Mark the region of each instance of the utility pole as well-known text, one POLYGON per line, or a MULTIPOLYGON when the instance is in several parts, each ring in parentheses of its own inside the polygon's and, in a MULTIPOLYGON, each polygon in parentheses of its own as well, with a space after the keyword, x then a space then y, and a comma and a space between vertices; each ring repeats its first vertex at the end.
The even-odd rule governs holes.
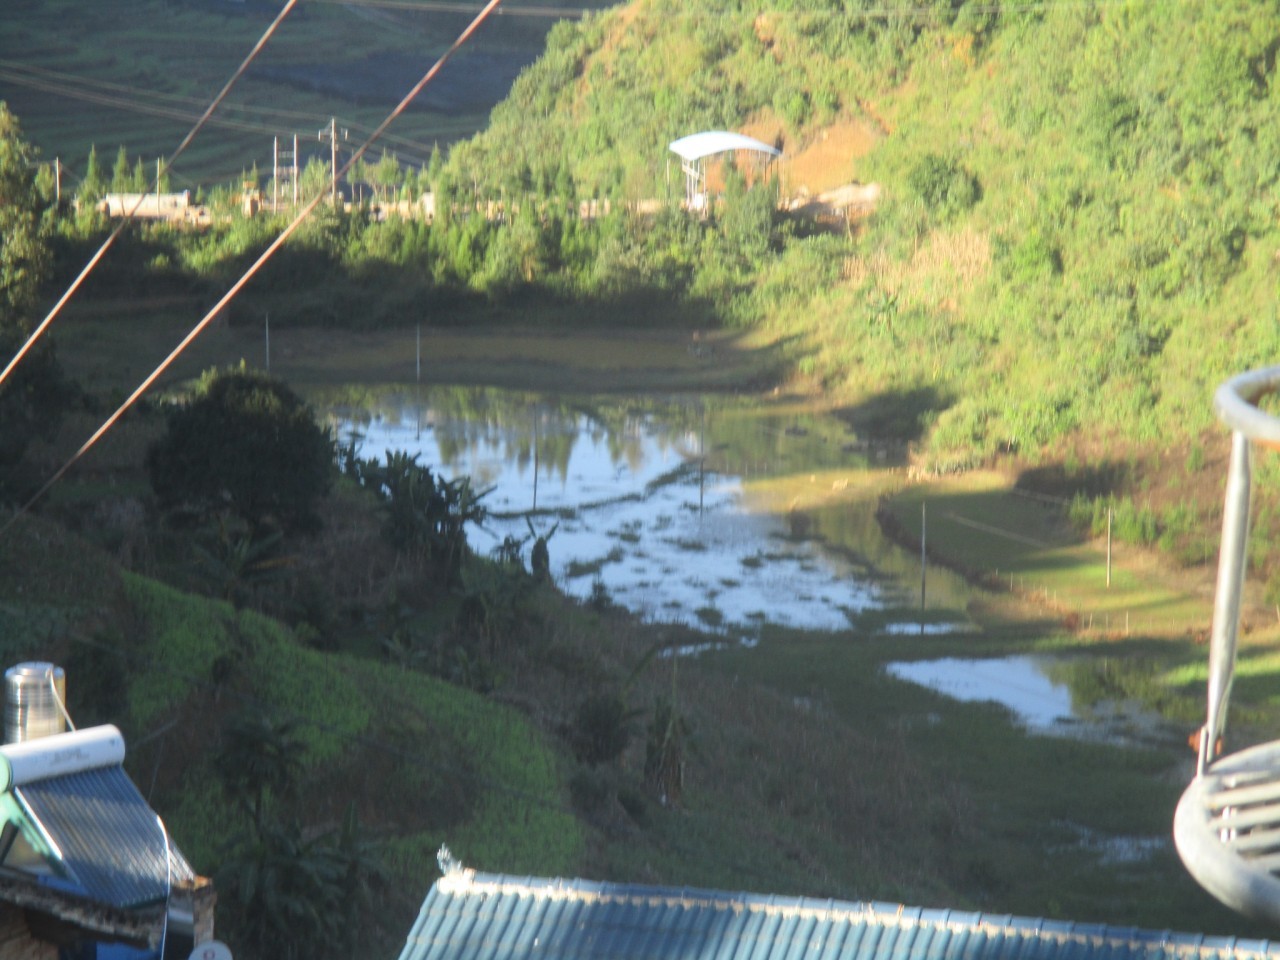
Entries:
MULTIPOLYGON (((337 157, 338 129, 336 125, 336 118, 332 118, 328 130, 322 128, 318 134, 318 139, 322 140, 329 139, 331 146, 331 201, 336 208, 337 202, 337 176, 338 172, 337 157)), ((347 138, 348 131, 343 128, 342 133, 343 140, 347 138)))
POLYGON ((297 133, 293 137, 292 152, 281 150, 278 136, 273 138, 273 183, 272 206, 273 212, 278 212, 280 201, 280 180, 284 179, 286 186, 285 202, 290 202, 290 195, 293 208, 298 205, 299 174, 298 165, 298 148, 297 133))

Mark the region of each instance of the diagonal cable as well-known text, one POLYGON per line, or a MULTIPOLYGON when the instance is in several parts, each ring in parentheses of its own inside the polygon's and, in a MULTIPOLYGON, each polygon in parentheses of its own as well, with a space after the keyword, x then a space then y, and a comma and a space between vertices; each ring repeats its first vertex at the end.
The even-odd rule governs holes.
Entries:
MULTIPOLYGON (((125 213, 122 219, 65 292, 0 374, 0 386, 31 349, 133 218, 147 194, 143 192, 125 213)), ((273 35, 278 27, 297 4, 298 0, 287 0, 281 11, 173 153, 161 166, 152 182, 152 190, 158 194, 160 181, 176 160, 185 150, 273 35)))
MULTIPOLYGON (((221 312, 249 281, 299 227, 326 196, 327 191, 321 191, 306 205, 240 278, 188 333, 173 350, 102 425, 22 507, 14 513, 0 530, 1 537, 93 446, 154 383, 221 312)), ((470 39, 472 35, 502 0, 490 0, 487 4, 369 137, 333 175, 335 179, 340 178, 361 158, 390 125, 437 74, 451 56, 470 39)))

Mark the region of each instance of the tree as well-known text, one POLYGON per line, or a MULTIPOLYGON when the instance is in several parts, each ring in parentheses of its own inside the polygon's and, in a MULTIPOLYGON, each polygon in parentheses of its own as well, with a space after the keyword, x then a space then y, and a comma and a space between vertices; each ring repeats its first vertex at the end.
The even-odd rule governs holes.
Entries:
POLYGON ((381 188, 381 200, 388 202, 393 199, 393 188, 401 181, 401 172, 400 165, 395 155, 384 151, 378 163, 372 173, 376 185, 381 188))
POLYGON ((245 520, 252 528, 314 529, 314 504, 328 491, 334 467, 334 446, 330 434, 318 425, 310 408, 283 383, 267 375, 240 369, 207 372, 196 387, 195 397, 170 413, 167 432, 148 452, 147 465, 153 490, 165 507, 191 510, 206 516, 229 512, 245 520))
POLYGON ((361 486, 374 492, 382 501, 385 519, 384 534, 397 551, 416 553, 433 565, 440 580, 453 586, 460 583, 462 563, 467 552, 466 523, 483 523, 486 511, 481 501, 488 491, 474 492, 467 476, 448 480, 417 462, 417 456, 403 451, 387 452, 385 465, 374 459, 361 459, 348 447, 343 470, 361 486))
POLYGON ((257 832, 261 834, 267 817, 269 802, 280 803, 291 800, 302 768, 302 746, 296 734, 296 721, 247 712, 232 721, 223 732, 223 741, 215 757, 215 762, 227 791, 233 800, 241 804, 250 816, 257 832))
POLYGON ((48 275, 51 259, 44 216, 45 208, 35 183, 35 151, 23 140, 17 119, 8 110, 4 103, 0 101, 0 325, 10 325, 20 322, 34 305, 41 285, 48 275))
MULTIPOLYGON (((35 182, 35 152, 22 138, 18 121, 0 101, 0 369, 8 363, 25 341, 33 326, 31 314, 51 267, 47 207, 35 182)), ((33 438, 53 427, 68 395, 51 346, 42 341, 0 386, 0 486, 5 486, 11 471, 33 438)))
POLYGON ((432 192, 439 192, 438 184, 443 170, 443 158, 437 141, 433 146, 426 172, 426 189, 432 192))
POLYGON ((126 148, 120 144, 113 168, 111 182, 111 192, 116 193, 123 193, 131 191, 132 175, 126 148))
POLYGON ((931 152, 926 153, 917 160, 907 175, 908 189, 919 198, 927 210, 945 222, 975 205, 981 197, 981 188, 976 177, 962 166, 956 159, 931 152))
POLYGON ((86 164, 86 171, 80 187, 80 198, 83 206, 91 207, 100 199, 106 188, 101 163, 96 152, 96 145, 91 145, 86 164))
POLYGON ((368 165, 361 156, 355 159, 349 167, 346 176, 346 180, 351 189, 352 198, 364 196, 358 190, 359 185, 369 182, 370 173, 368 165))

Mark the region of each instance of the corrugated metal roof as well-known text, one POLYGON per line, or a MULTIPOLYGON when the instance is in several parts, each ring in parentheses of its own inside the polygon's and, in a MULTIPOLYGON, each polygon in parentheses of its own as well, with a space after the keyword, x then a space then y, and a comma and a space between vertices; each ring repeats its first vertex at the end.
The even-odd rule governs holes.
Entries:
POLYGON ((111 906, 129 908, 165 901, 172 884, 195 879, 189 864, 167 838, 159 819, 120 766, 106 766, 15 786, 12 791, 25 812, 57 849, 59 864, 66 872, 65 881, 52 883, 111 906))
POLYGON ((1280 946, 1267 942, 908 907, 884 903, 848 902, 553 879, 515 878, 453 868, 431 888, 399 960, 797 960, 1208 960, 1280 956, 1280 946))
POLYGON ((737 133, 722 131, 708 131, 687 136, 676 140, 669 144, 669 149, 688 162, 715 154, 739 150, 747 150, 766 153, 776 157, 781 156, 781 152, 773 147, 753 138, 737 133))

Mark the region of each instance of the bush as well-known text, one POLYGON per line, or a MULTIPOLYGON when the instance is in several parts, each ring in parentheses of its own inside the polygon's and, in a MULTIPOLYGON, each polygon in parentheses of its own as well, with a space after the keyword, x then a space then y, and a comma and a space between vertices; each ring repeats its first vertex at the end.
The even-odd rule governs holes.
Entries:
POLYGON ((387 452, 384 465, 375 459, 359 459, 349 447, 343 453, 343 471, 362 487, 373 492, 381 500, 385 519, 384 534, 396 551, 417 553, 435 566, 438 577, 443 584, 456 586, 461 584, 462 563, 468 551, 465 528, 467 523, 482 523, 487 512, 480 502, 488 491, 475 492, 466 476, 448 480, 417 462, 417 454, 410 455, 404 451, 387 452))
POLYGON ((334 468, 334 443, 329 433, 318 425, 309 407, 283 383, 268 376, 240 369, 223 372, 210 371, 198 383, 195 398, 177 407, 169 417, 167 433, 150 449, 146 461, 152 487, 164 507, 192 510, 204 516, 230 512, 256 528, 275 525, 287 529, 314 529, 318 524, 313 505, 328 492, 334 468))
POLYGON ((629 744, 634 732, 633 726, 636 714, 628 709, 621 696, 614 694, 592 694, 583 700, 577 711, 573 731, 575 753, 580 761, 593 765, 614 761, 621 756, 629 744))
POLYGON ((944 157, 935 153, 925 153, 914 165, 907 177, 907 184, 910 191, 917 196, 928 210, 940 220, 946 220, 974 206, 982 196, 977 178, 962 167, 955 159, 944 157))

